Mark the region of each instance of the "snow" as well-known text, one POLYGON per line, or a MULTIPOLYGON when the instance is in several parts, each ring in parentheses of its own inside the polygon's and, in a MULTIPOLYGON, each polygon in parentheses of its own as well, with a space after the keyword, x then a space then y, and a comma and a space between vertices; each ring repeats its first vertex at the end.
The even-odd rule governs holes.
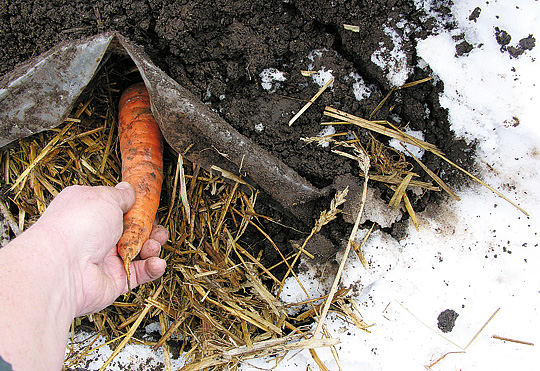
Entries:
MULTIPOLYGON (((330 125, 328 125, 323 128, 318 135, 318 136, 322 138, 328 136, 330 136, 336 133, 334 126, 330 125)), ((324 148, 328 147, 329 146, 329 142, 321 141, 323 142, 319 142, 319 145, 324 148)))
MULTIPOLYGON (((280 71, 275 68, 267 68, 262 71, 259 76, 261 79, 261 85, 265 90, 269 90, 273 91, 279 87, 279 82, 282 82, 286 80, 284 73, 280 71)), ((223 99, 220 97, 221 101, 223 99)))
MULTIPOLYGON (((359 304, 364 321, 374 325, 366 332, 331 313, 325 321, 329 332, 342 341, 337 348, 342 370, 421 370, 438 360, 431 370, 531 370, 536 368, 540 343, 540 298, 539 285, 540 245, 538 212, 540 205, 538 186, 540 179, 540 128, 537 111, 540 104, 540 75, 538 71, 539 45, 515 59, 495 41, 495 27, 506 30, 512 37, 510 45, 517 45, 521 38, 540 35, 540 13, 537 1, 523 0, 516 2, 468 0, 455 0, 451 8, 457 22, 458 30, 474 48, 467 54, 456 58, 454 32, 441 29, 439 34, 417 42, 420 66, 428 64, 445 86, 440 102, 449 112, 452 128, 458 136, 478 143, 477 165, 483 180, 502 192, 530 213, 530 218, 479 184, 457 192, 460 202, 450 200, 419 213, 419 231, 409 224, 407 237, 398 242, 379 230, 373 234, 364 249, 369 265, 366 271, 352 252, 348 259, 341 284, 355 287, 353 299, 359 304), (437 317, 448 308, 459 313, 452 332, 444 333, 437 327, 437 317), (531 342, 534 346, 498 340, 493 335, 531 342), (468 17, 477 6, 482 9, 475 22, 468 17)), ((318 369, 309 351, 288 354, 276 367, 274 359, 254 359, 239 368, 244 371, 272 368, 276 371, 318 369)), ((300 275, 312 298, 326 293, 331 285, 330 281, 318 282, 313 272, 300 275)), ((281 296, 289 302, 305 300, 295 281, 289 280, 281 296)), ((317 354, 329 370, 339 370, 329 349, 317 349, 317 354)), ((396 87, 407 77, 392 73, 392 65, 389 69, 389 79, 396 87)), ((429 11, 434 1, 416 0, 416 5, 429 11)), ((410 67, 398 64, 405 75, 410 67)), ((361 239, 367 231, 360 230, 357 238, 361 239)))
MULTIPOLYGON (((132 343, 126 345, 116 358, 107 366, 107 371, 117 371, 141 369, 158 369, 163 366, 164 354, 161 348, 156 351, 154 351, 152 346, 132 343)), ((87 357, 84 367, 89 370, 99 370, 111 355, 113 351, 108 345, 104 345, 105 341, 105 337, 99 336, 95 341, 96 335, 84 332, 79 332, 74 339, 74 347, 73 351, 78 352, 85 351, 87 346, 91 344, 92 348, 97 350, 91 353, 92 357, 87 357)), ((171 363, 172 369, 176 370, 182 367, 185 362, 182 358, 177 359, 171 359, 171 363)))
MULTIPOLYGON (((425 150, 416 146, 407 143, 403 143, 403 146, 417 158, 421 159, 425 151, 425 150)), ((406 134, 418 139, 425 140, 423 132, 410 129, 411 128, 407 127, 401 130, 406 134)), ((399 151, 403 152, 403 148, 400 141, 394 139, 390 139, 389 145, 399 151)))
MULTIPOLYGON (((312 80, 320 87, 324 86, 329 80, 333 79, 333 73, 332 75, 333 70, 326 70, 326 66, 322 66, 319 70, 311 74, 312 80)), ((308 65, 308 70, 313 71, 316 60, 320 60, 323 56, 325 52, 326 53, 329 51, 326 49, 316 49, 318 50, 313 50, 309 53, 307 58, 310 62, 308 65)), ((334 85, 332 83, 330 86, 334 85)))
POLYGON ((353 93, 356 99, 356 100, 361 101, 364 99, 369 98, 372 92, 372 89, 365 83, 363 79, 358 73, 352 72, 351 72, 348 77, 352 78, 355 82, 353 84, 353 93))
POLYGON ((321 87, 325 85, 329 80, 333 79, 333 75, 332 74, 333 70, 326 70, 324 66, 322 68, 315 73, 311 74, 311 76, 314 82, 321 87))
POLYGON ((392 86, 397 87, 403 85, 412 71, 411 67, 408 65, 406 53, 402 49, 403 39, 395 30, 386 25, 385 24, 384 29, 385 34, 389 36, 393 44, 391 49, 389 49, 385 46, 383 46, 372 54, 371 61, 387 72, 387 77, 388 81, 392 86))

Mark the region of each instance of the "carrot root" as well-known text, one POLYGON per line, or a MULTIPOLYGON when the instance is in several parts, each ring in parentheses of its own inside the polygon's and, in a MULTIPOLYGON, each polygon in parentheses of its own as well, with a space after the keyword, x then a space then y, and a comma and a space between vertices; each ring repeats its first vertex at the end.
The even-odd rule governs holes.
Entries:
POLYGON ((124 215, 123 228, 123 233, 117 245, 118 253, 123 260, 127 278, 128 289, 131 290, 130 283, 130 263, 139 253, 144 243, 150 235, 159 204, 163 174, 163 142, 159 127, 151 112, 149 95, 143 82, 131 86, 124 91, 120 100, 119 111, 119 136, 122 166, 122 181, 127 181, 135 188, 136 198, 134 206, 124 215))

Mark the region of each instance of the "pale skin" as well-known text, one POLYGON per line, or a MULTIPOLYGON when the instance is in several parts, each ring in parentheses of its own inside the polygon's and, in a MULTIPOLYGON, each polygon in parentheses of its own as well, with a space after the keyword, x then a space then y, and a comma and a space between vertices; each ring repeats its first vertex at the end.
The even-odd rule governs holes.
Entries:
MULTIPOLYGON (((116 244, 122 233, 122 217, 135 203, 135 194, 132 186, 124 182, 114 187, 67 187, 54 199, 38 221, 26 231, 0 250, 0 354, 5 361, 11 364, 14 370, 61 370, 70 326, 74 318, 99 311, 111 304, 119 296, 127 292, 126 276, 123 263, 116 250, 116 244)), ((158 257, 162 246, 168 238, 168 231, 160 226, 154 226, 150 239, 143 246, 139 259, 131 263, 131 288, 163 276, 166 262, 158 257)))

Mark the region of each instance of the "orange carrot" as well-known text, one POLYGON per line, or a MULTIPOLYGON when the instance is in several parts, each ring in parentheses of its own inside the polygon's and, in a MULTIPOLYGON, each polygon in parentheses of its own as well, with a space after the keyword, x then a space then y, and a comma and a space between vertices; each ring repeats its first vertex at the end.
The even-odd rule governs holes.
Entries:
POLYGON ((123 233, 117 245, 118 253, 123 260, 127 276, 128 289, 131 290, 129 266, 131 262, 139 253, 143 244, 149 238, 159 204, 163 174, 163 147, 162 136, 158 125, 151 112, 149 95, 143 82, 128 87, 122 94, 119 105, 119 134, 122 168, 122 181, 128 182, 135 188, 136 200, 134 206, 124 215, 123 224, 123 233))

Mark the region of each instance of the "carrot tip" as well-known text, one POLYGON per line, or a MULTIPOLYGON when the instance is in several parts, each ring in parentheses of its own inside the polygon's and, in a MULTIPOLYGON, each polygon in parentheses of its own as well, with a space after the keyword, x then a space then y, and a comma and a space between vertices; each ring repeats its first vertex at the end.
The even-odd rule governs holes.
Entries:
POLYGON ((130 268, 129 270, 130 264, 130 259, 125 259, 124 262, 124 267, 126 272, 127 282, 128 292, 132 291, 131 290, 130 277, 130 268))

